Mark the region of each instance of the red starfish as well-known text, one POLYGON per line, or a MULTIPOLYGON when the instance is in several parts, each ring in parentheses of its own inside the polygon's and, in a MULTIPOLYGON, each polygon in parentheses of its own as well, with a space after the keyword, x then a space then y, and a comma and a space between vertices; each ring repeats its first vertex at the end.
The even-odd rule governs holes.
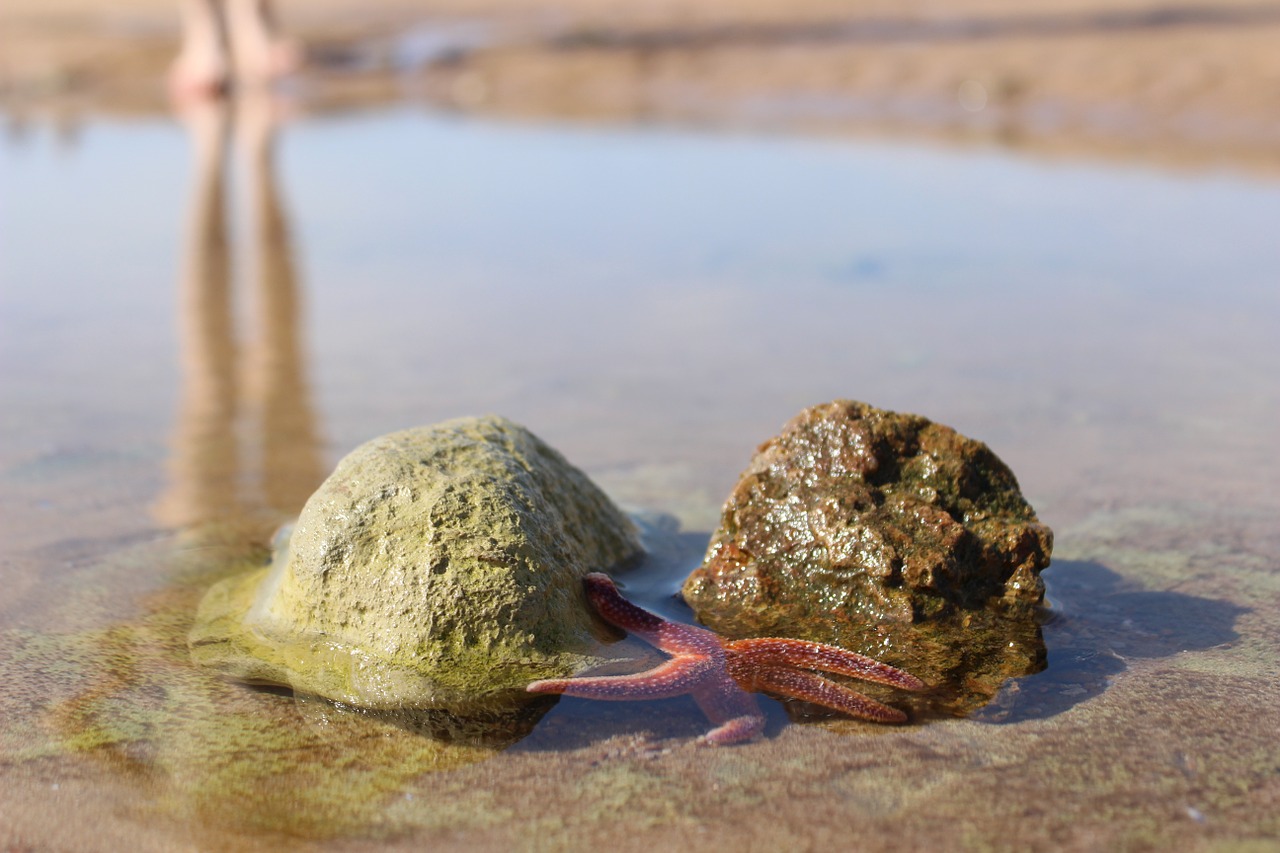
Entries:
POLYGON ((540 680, 527 685, 527 691, 608 700, 662 699, 690 693, 700 708, 716 726, 700 740, 718 746, 750 740, 762 733, 765 717, 754 697, 747 691, 772 693, 803 700, 876 722, 899 723, 907 719, 905 714, 807 670, 820 670, 912 690, 924 689, 924 683, 906 672, 839 647, 793 639, 769 638, 726 640, 711 631, 691 625, 668 621, 625 600, 607 574, 593 573, 583 577, 587 596, 600 615, 612 624, 636 634, 673 657, 649 671, 629 675, 540 680))

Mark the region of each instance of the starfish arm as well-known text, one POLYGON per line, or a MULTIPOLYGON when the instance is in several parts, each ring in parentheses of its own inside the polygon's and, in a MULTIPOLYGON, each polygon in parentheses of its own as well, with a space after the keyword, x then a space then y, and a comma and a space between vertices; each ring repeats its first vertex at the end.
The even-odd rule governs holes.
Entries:
POLYGON ((753 739, 764 731, 765 717, 756 699, 744 691, 728 677, 709 682, 693 692, 693 699, 715 727, 700 738, 703 743, 717 746, 744 742, 753 739))
POLYGON ((756 638, 733 641, 726 645, 729 652, 743 660, 747 667, 796 667, 838 674, 909 690, 922 690, 927 686, 919 679, 906 672, 873 659, 839 647, 820 643, 792 639, 774 638, 756 638))
POLYGON ((730 720, 710 730, 699 739, 703 743, 713 746, 724 746, 753 740, 763 732, 765 720, 763 716, 745 715, 730 720))
POLYGON ((721 642, 715 634, 702 628, 669 621, 638 606, 622 597, 611 578, 603 573, 590 573, 583 578, 584 586, 589 600, 600 616, 613 625, 640 636, 659 649, 672 653, 693 652, 703 653, 721 648, 721 642))
POLYGON ((832 682, 814 673, 776 667, 761 667, 753 672, 753 689, 801 700, 826 707, 853 716, 883 723, 899 723, 907 721, 906 714, 895 708, 890 707, 852 690, 832 682))
POLYGON ((628 675, 539 680, 527 685, 526 691, 536 693, 554 693, 583 698, 606 700, 662 699, 687 694, 693 691, 708 676, 709 662, 704 658, 688 656, 671 659, 650 670, 628 675))

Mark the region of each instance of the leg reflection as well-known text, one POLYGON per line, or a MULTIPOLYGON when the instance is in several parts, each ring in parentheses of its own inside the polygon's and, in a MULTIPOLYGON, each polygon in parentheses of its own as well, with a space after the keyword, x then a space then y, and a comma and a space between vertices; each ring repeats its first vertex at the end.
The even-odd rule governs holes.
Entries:
POLYGON ((246 179, 253 244, 257 326, 254 344, 247 355, 248 383, 261 433, 262 496, 267 506, 285 515, 295 515, 324 476, 314 415, 308 384, 300 320, 301 298, 289 228, 278 185, 274 158, 279 108, 267 95, 248 94, 237 103, 237 146, 246 179))
POLYGON ((228 137, 232 106, 221 100, 194 101, 182 112, 194 155, 193 178, 180 290, 181 389, 170 467, 170 487, 156 507, 157 517, 164 523, 203 537, 218 533, 261 540, 282 521, 296 514, 324 474, 308 385, 301 324, 301 298, 287 222, 276 179, 273 158, 277 108, 264 94, 235 103, 237 154, 242 158, 251 210, 256 320, 241 359, 237 339, 232 280, 232 247, 226 212, 228 137), (251 435, 256 439, 255 454, 240 442, 251 435))
POLYGON ((228 110, 222 101, 196 101, 182 115, 193 151, 193 175, 186 227, 184 258, 179 284, 179 309, 181 388, 170 468, 171 487, 156 510, 163 523, 181 527, 194 527, 240 516, 237 477, 239 467, 235 433, 238 393, 235 370, 235 349, 225 188, 228 110))

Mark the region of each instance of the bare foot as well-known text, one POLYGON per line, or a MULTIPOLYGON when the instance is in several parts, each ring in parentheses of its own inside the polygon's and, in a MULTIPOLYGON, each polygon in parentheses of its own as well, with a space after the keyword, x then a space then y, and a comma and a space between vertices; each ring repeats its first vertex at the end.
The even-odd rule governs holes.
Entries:
POLYGON ((179 55, 170 68, 168 80, 170 94, 174 101, 180 103, 217 98, 226 94, 230 81, 230 70, 224 56, 217 52, 196 48, 187 48, 179 55))
POLYGON ((250 69, 250 74, 260 79, 277 79, 291 74, 299 70, 303 63, 303 52, 300 44, 291 39, 275 38, 267 43, 258 55, 256 66, 250 69))
POLYGON ((183 27, 183 40, 180 52, 170 69, 168 82, 171 98, 179 104, 219 97, 225 94, 229 86, 230 73, 218 0, 182 0, 179 4, 183 27))
POLYGON ((288 75, 299 69, 303 59, 303 51, 298 43, 281 35, 266 0, 232 0, 228 7, 228 21, 236 81, 254 85, 262 85, 288 75))

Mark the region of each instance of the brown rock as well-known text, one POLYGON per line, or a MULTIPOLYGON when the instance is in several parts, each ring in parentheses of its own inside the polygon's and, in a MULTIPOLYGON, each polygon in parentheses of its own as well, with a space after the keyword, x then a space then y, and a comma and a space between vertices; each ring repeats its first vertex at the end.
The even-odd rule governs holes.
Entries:
POLYGON ((759 449, 729 497, 702 566, 687 578, 682 593, 702 623, 732 636, 785 635, 836 643, 902 667, 939 688, 927 702, 953 712, 971 709, 987 700, 1005 679, 1042 669, 1045 655, 1037 618, 1044 591, 1039 572, 1049 564, 1053 536, 1022 496, 1012 471, 984 444, 916 415, 894 413, 853 401, 838 401, 805 409, 759 449))

